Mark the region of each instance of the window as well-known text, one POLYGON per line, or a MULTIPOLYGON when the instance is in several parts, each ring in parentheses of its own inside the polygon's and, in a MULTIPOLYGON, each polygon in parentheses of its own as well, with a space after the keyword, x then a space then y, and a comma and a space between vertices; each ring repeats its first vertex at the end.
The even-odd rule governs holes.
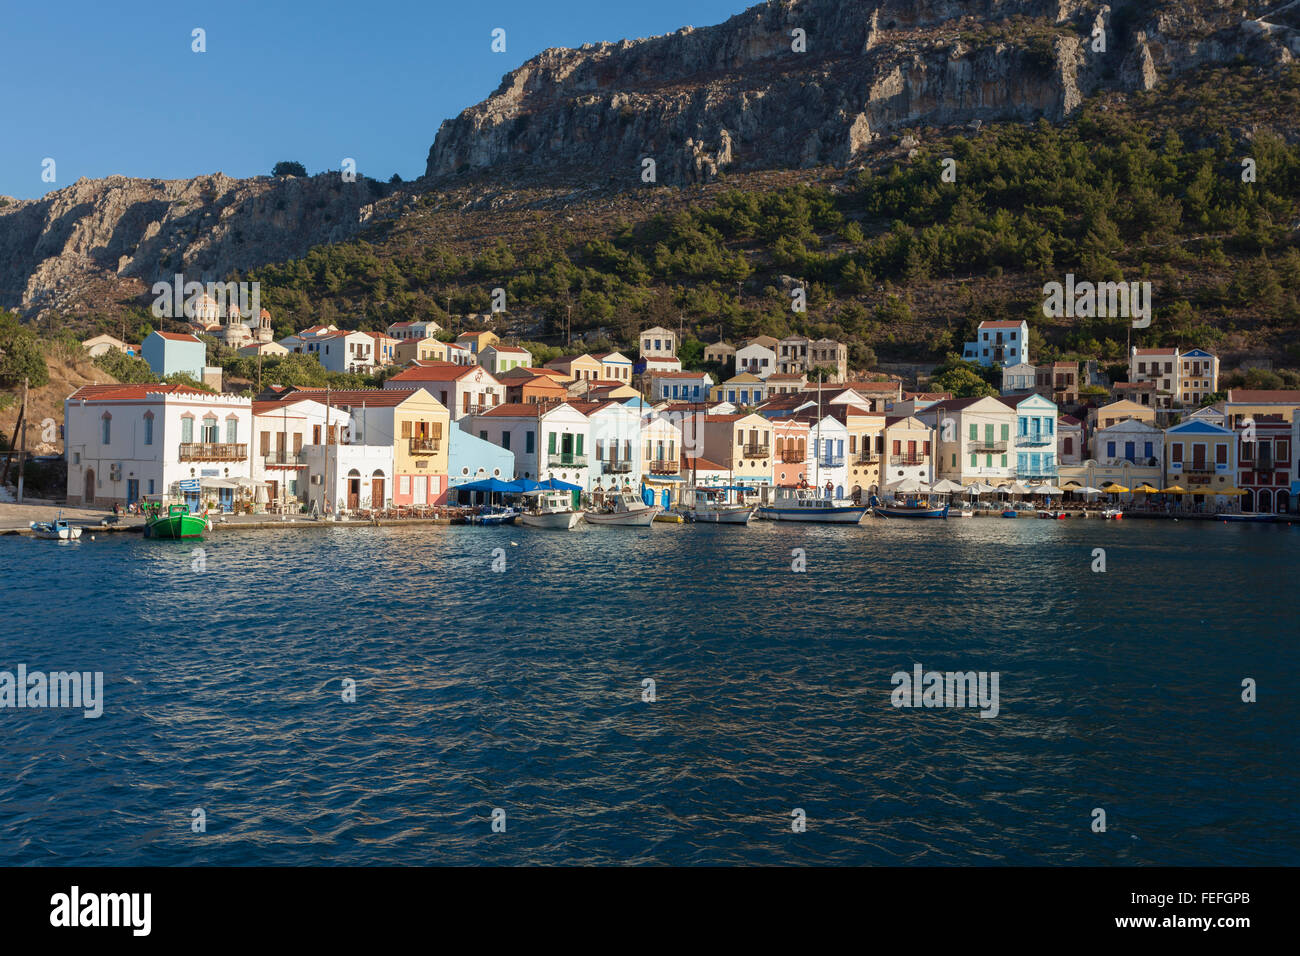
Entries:
POLYGON ((101 442, 105 445, 110 444, 111 432, 111 415, 105 411, 101 420, 102 429, 101 442))
POLYGON ((217 420, 215 416, 210 415, 204 418, 202 425, 202 443, 215 444, 218 440, 218 431, 217 420))
POLYGON ((1002 424, 1000 428, 1000 439, 1004 441, 1009 440, 1010 428, 1009 424, 1002 424))
POLYGON ((526 444, 525 451, 526 454, 530 454, 534 453, 535 447, 535 431, 530 430, 525 433, 526 444))
POLYGON ((238 439, 238 423, 237 419, 229 418, 226 423, 226 443, 231 444, 237 443, 238 439))
POLYGON ((181 443, 188 444, 193 442, 193 430, 194 420, 190 417, 184 417, 181 421, 181 443))
POLYGON ((509 450, 511 446, 510 442, 511 434, 508 430, 503 430, 502 434, 501 445, 503 449, 509 450))
POLYGON ((153 445, 153 431, 154 415, 150 412, 145 414, 144 419, 144 445, 153 445))
POLYGON ((973 441, 977 440, 978 434, 977 427, 978 429, 977 423, 970 423, 969 428, 969 439, 973 441))
POLYGON ((1153 447, 1153 443, 1149 441, 1144 443, 1144 451, 1143 456, 1148 459, 1154 457, 1153 447))

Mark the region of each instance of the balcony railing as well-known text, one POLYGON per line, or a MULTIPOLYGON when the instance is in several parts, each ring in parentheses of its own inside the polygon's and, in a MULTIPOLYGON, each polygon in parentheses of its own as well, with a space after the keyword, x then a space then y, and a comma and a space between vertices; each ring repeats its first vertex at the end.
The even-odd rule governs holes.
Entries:
POLYGON ((230 443, 180 443, 178 457, 180 461, 242 461, 248 458, 248 444, 230 443))
POLYGON ((680 464, 678 461, 662 459, 656 459, 651 461, 649 468, 650 474, 663 475, 671 475, 679 473, 680 469, 680 464))
POLYGON ((298 453, 284 452, 276 452, 263 455, 264 467, 302 467, 305 463, 303 457, 298 453))
POLYGON ((926 463, 928 457, 923 454, 916 453, 914 454, 906 454, 890 455, 890 465, 921 465, 926 463))
POLYGON ((857 454, 853 463, 863 465, 874 464, 880 461, 882 457, 882 453, 878 451, 864 451, 857 454))
POLYGON ((1003 441, 992 442, 986 441, 977 441, 971 443, 968 447, 970 453, 982 454, 1003 453, 1007 451, 1007 442, 1003 441))
POLYGON ((419 437, 409 438, 409 454, 415 455, 420 454, 436 454, 440 448, 440 441, 436 439, 419 437))
POLYGON ((602 462, 603 472, 617 474, 633 472, 633 463, 629 460, 607 460, 602 462))
POLYGON ((570 453, 550 453, 547 459, 549 467, 587 467, 587 456, 570 453))
POLYGON ((844 455, 823 455, 818 457, 817 461, 819 467, 828 468, 842 467, 845 462, 844 455))
POLYGON ((779 456, 779 460, 783 463, 790 464, 800 463, 804 462, 806 458, 806 454, 796 450, 792 451, 783 449, 779 456))
POLYGON ((742 457, 749 458, 766 458, 770 457, 770 446, 765 444, 761 445, 757 444, 745 444, 742 450, 742 457))

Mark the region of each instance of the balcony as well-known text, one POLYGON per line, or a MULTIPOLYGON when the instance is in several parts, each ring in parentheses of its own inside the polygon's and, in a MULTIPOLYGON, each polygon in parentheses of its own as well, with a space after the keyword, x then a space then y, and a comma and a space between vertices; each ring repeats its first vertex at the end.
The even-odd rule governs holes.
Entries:
POLYGON ((817 461, 818 467, 825 468, 832 468, 843 467, 845 463, 845 459, 843 455, 823 455, 818 457, 817 461))
POLYGON ((651 461, 649 468, 650 475, 674 475, 679 473, 680 469, 680 463, 674 460, 656 459, 651 461))
POLYGON ((979 454, 997 454, 1006 453, 1008 445, 1006 441, 989 442, 990 441, 973 441, 968 446, 968 453, 979 454))
POLYGON ((633 463, 629 460, 608 460, 602 462, 602 468, 605 473, 616 474, 632 473, 633 469, 633 463))
POLYGON ((882 453, 878 451, 865 451, 858 454, 854 459, 854 464, 861 465, 869 465, 878 463, 882 457, 882 453))
POLYGON ((301 467, 306 464, 300 453, 280 452, 274 452, 263 456, 264 467, 270 468, 275 467, 283 467, 292 468, 301 467))
POLYGON ((248 459, 248 444, 230 443, 180 443, 178 457, 179 461, 243 461, 248 459))
POLYGON ((409 438, 408 452, 412 455, 430 455, 438 453, 440 446, 440 440, 429 438, 419 437, 409 438))
POLYGON ((761 445, 757 444, 745 444, 742 449, 741 457, 753 459, 766 458, 770 458, 770 446, 765 444, 761 445))
POLYGON ((913 454, 899 454, 890 456, 890 465, 924 465, 927 461, 927 456, 919 453, 913 454))
POLYGON ((787 464, 795 464, 804 462, 807 454, 799 452, 797 449, 793 451, 783 449, 779 456, 780 462, 787 464))
POLYGON ((587 456, 570 453, 550 453, 547 457, 547 462, 549 467, 570 467, 583 468, 587 467, 587 456))

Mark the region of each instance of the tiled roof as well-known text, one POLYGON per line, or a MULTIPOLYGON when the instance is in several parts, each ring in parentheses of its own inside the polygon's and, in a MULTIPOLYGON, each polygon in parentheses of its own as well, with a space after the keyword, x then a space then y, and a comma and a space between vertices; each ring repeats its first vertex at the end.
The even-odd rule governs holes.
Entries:
POLYGON ((980 323, 979 329, 1019 329, 1023 323, 1020 321, 985 321, 980 323))
POLYGON ((84 385, 79 387, 69 396, 67 400, 106 401, 143 401, 149 394, 179 394, 209 396, 214 394, 190 386, 175 384, 116 384, 84 385))
POLYGON ((168 341, 181 341, 202 344, 200 340, 192 334, 155 331, 154 334, 168 341))
POLYGON ((1231 403, 1300 404, 1300 390, 1269 390, 1229 389, 1227 401, 1231 403))

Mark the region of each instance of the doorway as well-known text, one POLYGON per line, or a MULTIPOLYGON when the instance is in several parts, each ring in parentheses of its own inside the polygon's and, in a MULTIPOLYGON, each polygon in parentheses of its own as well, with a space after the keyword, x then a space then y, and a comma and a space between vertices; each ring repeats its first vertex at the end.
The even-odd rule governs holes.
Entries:
POLYGON ((85 483, 83 501, 84 505, 93 505, 95 498, 95 474, 94 469, 87 469, 85 479, 85 483))

